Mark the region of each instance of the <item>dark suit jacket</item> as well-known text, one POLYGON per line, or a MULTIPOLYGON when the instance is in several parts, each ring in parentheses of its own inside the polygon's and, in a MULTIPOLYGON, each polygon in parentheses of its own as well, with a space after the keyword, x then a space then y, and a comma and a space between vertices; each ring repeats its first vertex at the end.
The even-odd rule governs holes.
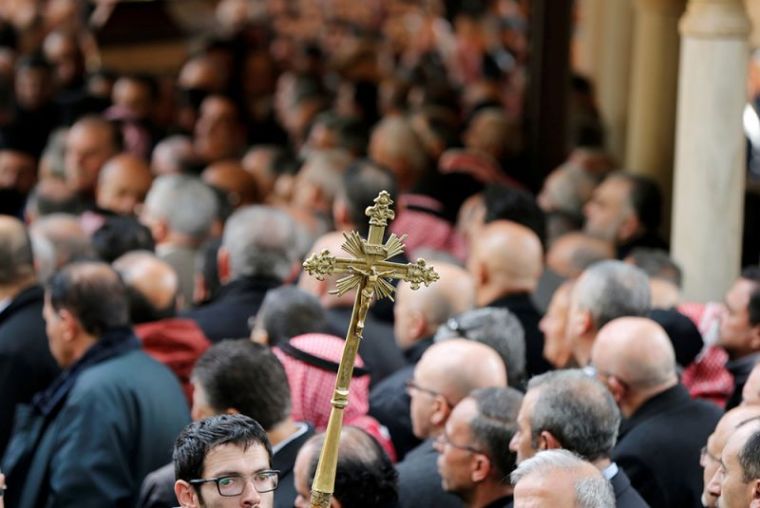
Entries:
POLYGON ((35 393, 46 388, 59 372, 59 368, 50 353, 42 313, 44 298, 43 289, 39 286, 35 285, 20 292, 4 310, 0 311, 0 457, 2 457, 12 431, 15 412, 17 404, 28 404, 35 393))
MULTIPOLYGON (((366 368, 370 371, 371 385, 373 386, 394 372, 405 366, 406 362, 402 353, 395 341, 392 325, 380 321, 371 314, 368 314, 365 321, 365 327, 362 339, 359 346, 359 354, 364 361, 366 368)), ((329 326, 335 335, 345 338, 351 318, 352 307, 327 309, 327 315, 329 326)))
POLYGON ((619 469, 618 473, 613 476, 610 481, 614 492, 617 508, 649 508, 649 506, 631 484, 629 479, 624 470, 619 469))
POLYGON ((271 278, 257 278, 253 277, 238 279, 228 283, 220 289, 218 295, 210 302, 200 307, 185 312, 183 316, 195 320, 210 341, 215 342, 230 338, 236 339, 250 337, 249 318, 256 315, 268 290, 279 286, 282 282, 271 278))
POLYGON ((516 316, 523 327, 525 336, 527 378, 549 371, 553 368, 543 356, 544 337, 538 326, 541 316, 535 306, 529 293, 519 293, 502 297, 490 303, 486 307, 506 308, 516 316))
POLYGON ((412 379, 415 366, 409 365, 391 375, 372 389, 370 393, 370 405, 369 414, 375 418, 388 429, 398 457, 401 461, 409 451, 418 446, 422 442, 413 434, 410 413, 410 397, 406 392, 405 385, 407 381, 412 379))
POLYGON ((755 353, 748 356, 731 361, 726 364, 726 368, 734 377, 734 391, 726 403, 725 410, 727 411, 736 407, 741 403, 743 390, 745 384, 752 370, 757 362, 760 361, 760 353, 755 353))
POLYGON ((685 387, 679 384, 649 399, 628 419, 623 422, 618 442, 612 453, 612 459, 625 471, 634 487, 652 508, 680 508, 701 507, 702 479, 702 469, 699 463, 700 451, 723 413, 716 405, 704 401, 691 399, 685 387))
POLYGON ((438 454, 433 447, 434 440, 430 438, 408 453, 402 462, 395 465, 399 475, 399 503, 402 508, 460 508, 464 506, 461 500, 452 494, 445 492, 442 487, 442 480, 437 469, 437 460, 438 454))
POLYGON ((289 442, 274 454, 272 460, 272 468, 280 471, 278 487, 274 495, 274 508, 293 508, 297 493, 294 484, 294 478, 293 469, 298 452, 302 446, 310 437, 314 435, 314 429, 309 425, 306 432, 289 442))

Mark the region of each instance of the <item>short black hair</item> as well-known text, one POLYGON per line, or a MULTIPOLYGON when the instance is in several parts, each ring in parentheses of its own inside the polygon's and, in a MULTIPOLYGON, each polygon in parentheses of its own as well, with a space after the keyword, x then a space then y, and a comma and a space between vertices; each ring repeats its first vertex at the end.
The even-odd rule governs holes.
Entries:
POLYGON ((633 261, 633 264, 641 269, 651 278, 663 279, 672 283, 681 289, 682 285, 682 271, 678 264, 673 260, 665 250, 652 248, 639 247, 632 250, 628 257, 633 261))
POLYGON ((744 483, 760 479, 760 431, 756 431, 750 436, 738 454, 738 460, 742 468, 743 479, 744 483))
POLYGON ((202 244, 199 252, 196 257, 195 273, 202 278, 205 283, 208 294, 207 301, 212 300, 221 288, 221 282, 219 278, 218 267, 218 252, 221 246, 221 238, 216 238, 208 240, 202 244))
POLYGON ((260 423, 266 430, 270 430, 289 416, 291 409, 291 399, 287 376, 283 366, 269 348, 246 339, 228 339, 213 345, 198 360, 193 370, 192 379, 201 385, 207 396, 208 402, 214 410, 220 413, 232 408, 260 423))
POLYGON ((754 282, 755 286, 751 293, 748 305, 749 322, 753 326, 760 325, 760 266, 752 266, 742 269, 741 278, 754 282))
MULTIPOLYGON (((398 474, 391 461, 377 441, 364 431, 356 427, 346 426, 341 434, 333 495, 343 508, 383 508, 395 506, 398 501, 398 474)), ((318 466, 319 453, 314 452, 309 465, 308 478, 311 486, 318 466)), ((324 433, 312 438, 316 450, 320 450, 324 443, 324 433)))
POLYGON ((650 178, 640 175, 622 172, 611 173, 610 177, 625 179, 631 186, 629 199, 632 208, 645 230, 652 232, 657 230, 660 226, 662 215, 662 196, 658 184, 650 178))
POLYGON ((150 230, 135 218, 127 216, 108 216, 102 225, 92 234, 92 243, 98 258, 108 263, 112 262, 128 252, 142 250, 153 252, 156 247, 150 230))
POLYGON ((516 466, 516 453, 509 451, 509 443, 517 430, 517 417, 523 396, 520 392, 513 388, 490 387, 473 390, 469 395, 477 405, 478 413, 470 423, 470 431, 475 441, 488 456, 494 470, 492 475, 502 479, 507 485, 509 476, 516 466))
POLYGON ((533 196, 526 191, 499 184, 487 185, 483 193, 486 210, 485 222, 489 223, 498 220, 508 220, 524 226, 533 231, 538 237, 543 245, 545 245, 546 235, 546 218, 544 213, 533 196))
POLYGON ((394 175, 391 171, 368 159, 362 159, 351 164, 346 170, 343 176, 343 184, 345 191, 345 199, 350 219, 360 234, 366 235, 369 227, 365 213, 366 208, 373 205, 374 200, 382 190, 386 190, 390 195, 391 199, 395 202, 398 194, 397 183, 394 175))
POLYGON ((319 301, 315 296, 294 286, 282 286, 268 291, 257 314, 256 318, 267 333, 270 347, 280 342, 307 333, 328 333, 328 325, 326 313, 319 301))
POLYGON ((259 423, 246 415, 221 415, 194 422, 185 427, 179 435, 174 445, 173 458, 176 479, 187 481, 202 478, 205 458, 210 451, 219 445, 232 444, 247 449, 252 446, 259 445, 265 447, 271 463, 272 450, 266 433, 259 423))
POLYGON ((103 262, 83 261, 69 264, 51 276, 46 287, 50 303, 55 310, 66 309, 76 317, 86 332, 97 337, 110 329, 129 325, 129 311, 126 287, 113 268, 103 262))
POLYGON ((16 283, 25 278, 34 275, 35 271, 34 266, 34 259, 31 239, 27 229, 16 219, 16 227, 9 231, 0 234, 0 284, 11 284, 16 283))

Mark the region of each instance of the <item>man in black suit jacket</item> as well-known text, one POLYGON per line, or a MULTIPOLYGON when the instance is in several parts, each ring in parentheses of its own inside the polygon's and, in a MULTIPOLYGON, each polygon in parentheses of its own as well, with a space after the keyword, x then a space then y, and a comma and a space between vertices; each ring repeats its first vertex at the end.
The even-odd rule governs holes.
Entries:
POLYGON ((591 353, 591 358, 597 377, 604 382, 618 405, 625 420, 621 426, 619 439, 611 457, 629 476, 631 483, 652 508, 683 507, 701 507, 702 473, 700 466, 700 450, 720 418, 722 411, 716 406, 703 401, 691 399, 687 391, 678 381, 673 347, 665 331, 651 319, 627 317, 613 320, 599 331, 591 353))
POLYGON ((518 416, 518 429, 510 443, 510 450, 517 453, 517 464, 543 450, 564 448, 595 465, 612 484, 618 508, 645 508, 649 506, 631 485, 626 473, 609 459, 616 441, 621 418, 619 409, 611 395, 602 383, 590 377, 581 370, 562 370, 549 372, 531 379, 518 416))
POLYGON ((0 216, 0 457, 2 457, 12 430, 14 417, 17 404, 29 403, 35 393, 44 389, 57 376, 59 369, 49 350, 42 310, 44 301, 43 290, 37 283, 33 262, 31 243, 22 223, 15 218, 0 216))
POLYGON ((474 239, 468 261, 468 270, 473 277, 476 289, 476 306, 481 307, 492 307, 505 308, 514 314, 520 321, 525 333, 526 369, 528 375, 536 375, 550 370, 551 366, 543 356, 544 337, 538 326, 541 316, 532 301, 531 294, 535 291, 543 269, 543 250, 540 239, 534 232, 526 227, 511 221, 497 220, 484 226, 474 239))
POLYGON ((249 319, 256 314, 267 291, 278 286, 293 276, 296 269, 297 255, 297 228, 292 218, 284 211, 262 206, 251 206, 237 210, 227 221, 218 257, 218 271, 222 287, 212 301, 201 307, 188 311, 185 316, 195 320, 213 343, 228 338, 248 337, 250 333, 249 319))
MULTIPOLYGON (((291 401, 287 377, 283 367, 271 350, 265 346, 243 339, 239 340, 226 340, 212 346, 198 361, 193 371, 194 400, 192 410, 193 419, 197 420, 220 414, 240 413, 250 417, 261 423, 272 446, 272 468, 280 471, 279 482, 275 495, 275 508, 292 508, 296 495, 293 478, 293 469, 298 450, 314 433, 314 429, 305 423, 293 421, 290 415, 290 405, 291 401)), ((178 506, 174 491, 174 471, 171 463, 150 474, 143 483, 138 508, 165 508, 178 506)))

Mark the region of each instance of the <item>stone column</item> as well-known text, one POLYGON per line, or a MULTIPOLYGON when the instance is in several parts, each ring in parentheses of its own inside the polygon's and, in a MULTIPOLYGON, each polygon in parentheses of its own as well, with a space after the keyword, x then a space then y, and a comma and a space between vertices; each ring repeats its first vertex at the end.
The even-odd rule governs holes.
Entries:
POLYGON ((599 60, 596 71, 597 81, 597 94, 599 106, 607 132, 607 147, 617 160, 624 161, 625 153, 626 128, 628 119, 628 107, 633 27, 633 11, 632 0, 605 0, 602 23, 602 35, 599 48, 599 60))
MULTIPOLYGON (((673 151, 675 135, 675 122, 677 95, 679 45, 678 22, 685 9, 686 0, 634 0, 635 20, 629 114, 625 163, 626 169, 655 179, 659 184, 666 202, 665 210, 669 210, 672 184, 673 151)), ((665 224, 666 230, 669 217, 666 212, 665 224)))
POLYGON ((741 259, 742 220, 745 173, 745 143, 742 128, 742 113, 746 100, 746 86, 750 25, 742 0, 692 0, 680 26, 682 37, 676 143, 672 246, 672 253, 684 270, 685 277, 684 294, 687 299, 699 301, 720 300, 739 272, 741 259))
POLYGON ((573 70, 597 83, 600 69, 601 54, 605 46, 604 37, 605 28, 603 22, 608 0, 580 0, 575 3, 576 15, 579 19, 576 25, 571 48, 573 52, 572 61, 573 70))

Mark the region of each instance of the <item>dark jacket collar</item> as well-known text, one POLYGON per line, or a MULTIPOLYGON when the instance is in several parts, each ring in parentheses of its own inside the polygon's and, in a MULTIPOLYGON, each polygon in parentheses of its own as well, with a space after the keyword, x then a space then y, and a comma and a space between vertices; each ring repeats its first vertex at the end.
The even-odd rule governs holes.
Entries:
POLYGON ((513 495, 509 495, 495 500, 482 508, 504 508, 511 507, 513 502, 513 495))
POLYGON ((536 311, 535 305, 533 303, 529 292, 521 292, 517 293, 514 293, 502 296, 490 302, 486 307, 495 307, 519 310, 528 309, 536 311))
POLYGON ((36 394, 31 402, 36 410, 46 417, 55 412, 66 398, 81 373, 93 366, 114 357, 119 356, 140 348, 140 343, 130 327, 119 327, 108 330, 99 337, 96 343, 88 349, 81 358, 58 376, 47 389, 36 394))
POLYGON ((270 289, 280 286, 282 281, 272 277, 259 277, 253 276, 251 277, 242 277, 229 282, 220 288, 218 294, 210 303, 214 303, 227 298, 233 298, 239 295, 244 294, 265 292, 270 289))
POLYGON ((279 470, 281 475, 286 475, 293 469, 298 451, 307 440, 316 433, 311 425, 307 425, 306 431, 275 452, 272 458, 272 466, 274 470, 279 470))
POLYGON ((433 337, 427 337, 416 342, 411 346, 407 349, 402 352, 405 358, 410 365, 416 364, 424 353, 433 343, 433 337))
POLYGON ((734 376, 736 385, 743 385, 746 381, 755 365, 760 359, 760 351, 728 362, 726 364, 726 369, 734 376))
POLYGON ((15 313, 22 308, 32 304, 40 303, 44 297, 44 292, 41 286, 35 284, 22 290, 13 298, 8 306, 0 312, 0 323, 15 313))
POLYGON ((654 396, 648 400, 629 418, 623 421, 621 425, 619 440, 627 433, 634 428, 649 419, 662 413, 687 404, 692 400, 688 392, 684 386, 680 384, 676 385, 654 396))

